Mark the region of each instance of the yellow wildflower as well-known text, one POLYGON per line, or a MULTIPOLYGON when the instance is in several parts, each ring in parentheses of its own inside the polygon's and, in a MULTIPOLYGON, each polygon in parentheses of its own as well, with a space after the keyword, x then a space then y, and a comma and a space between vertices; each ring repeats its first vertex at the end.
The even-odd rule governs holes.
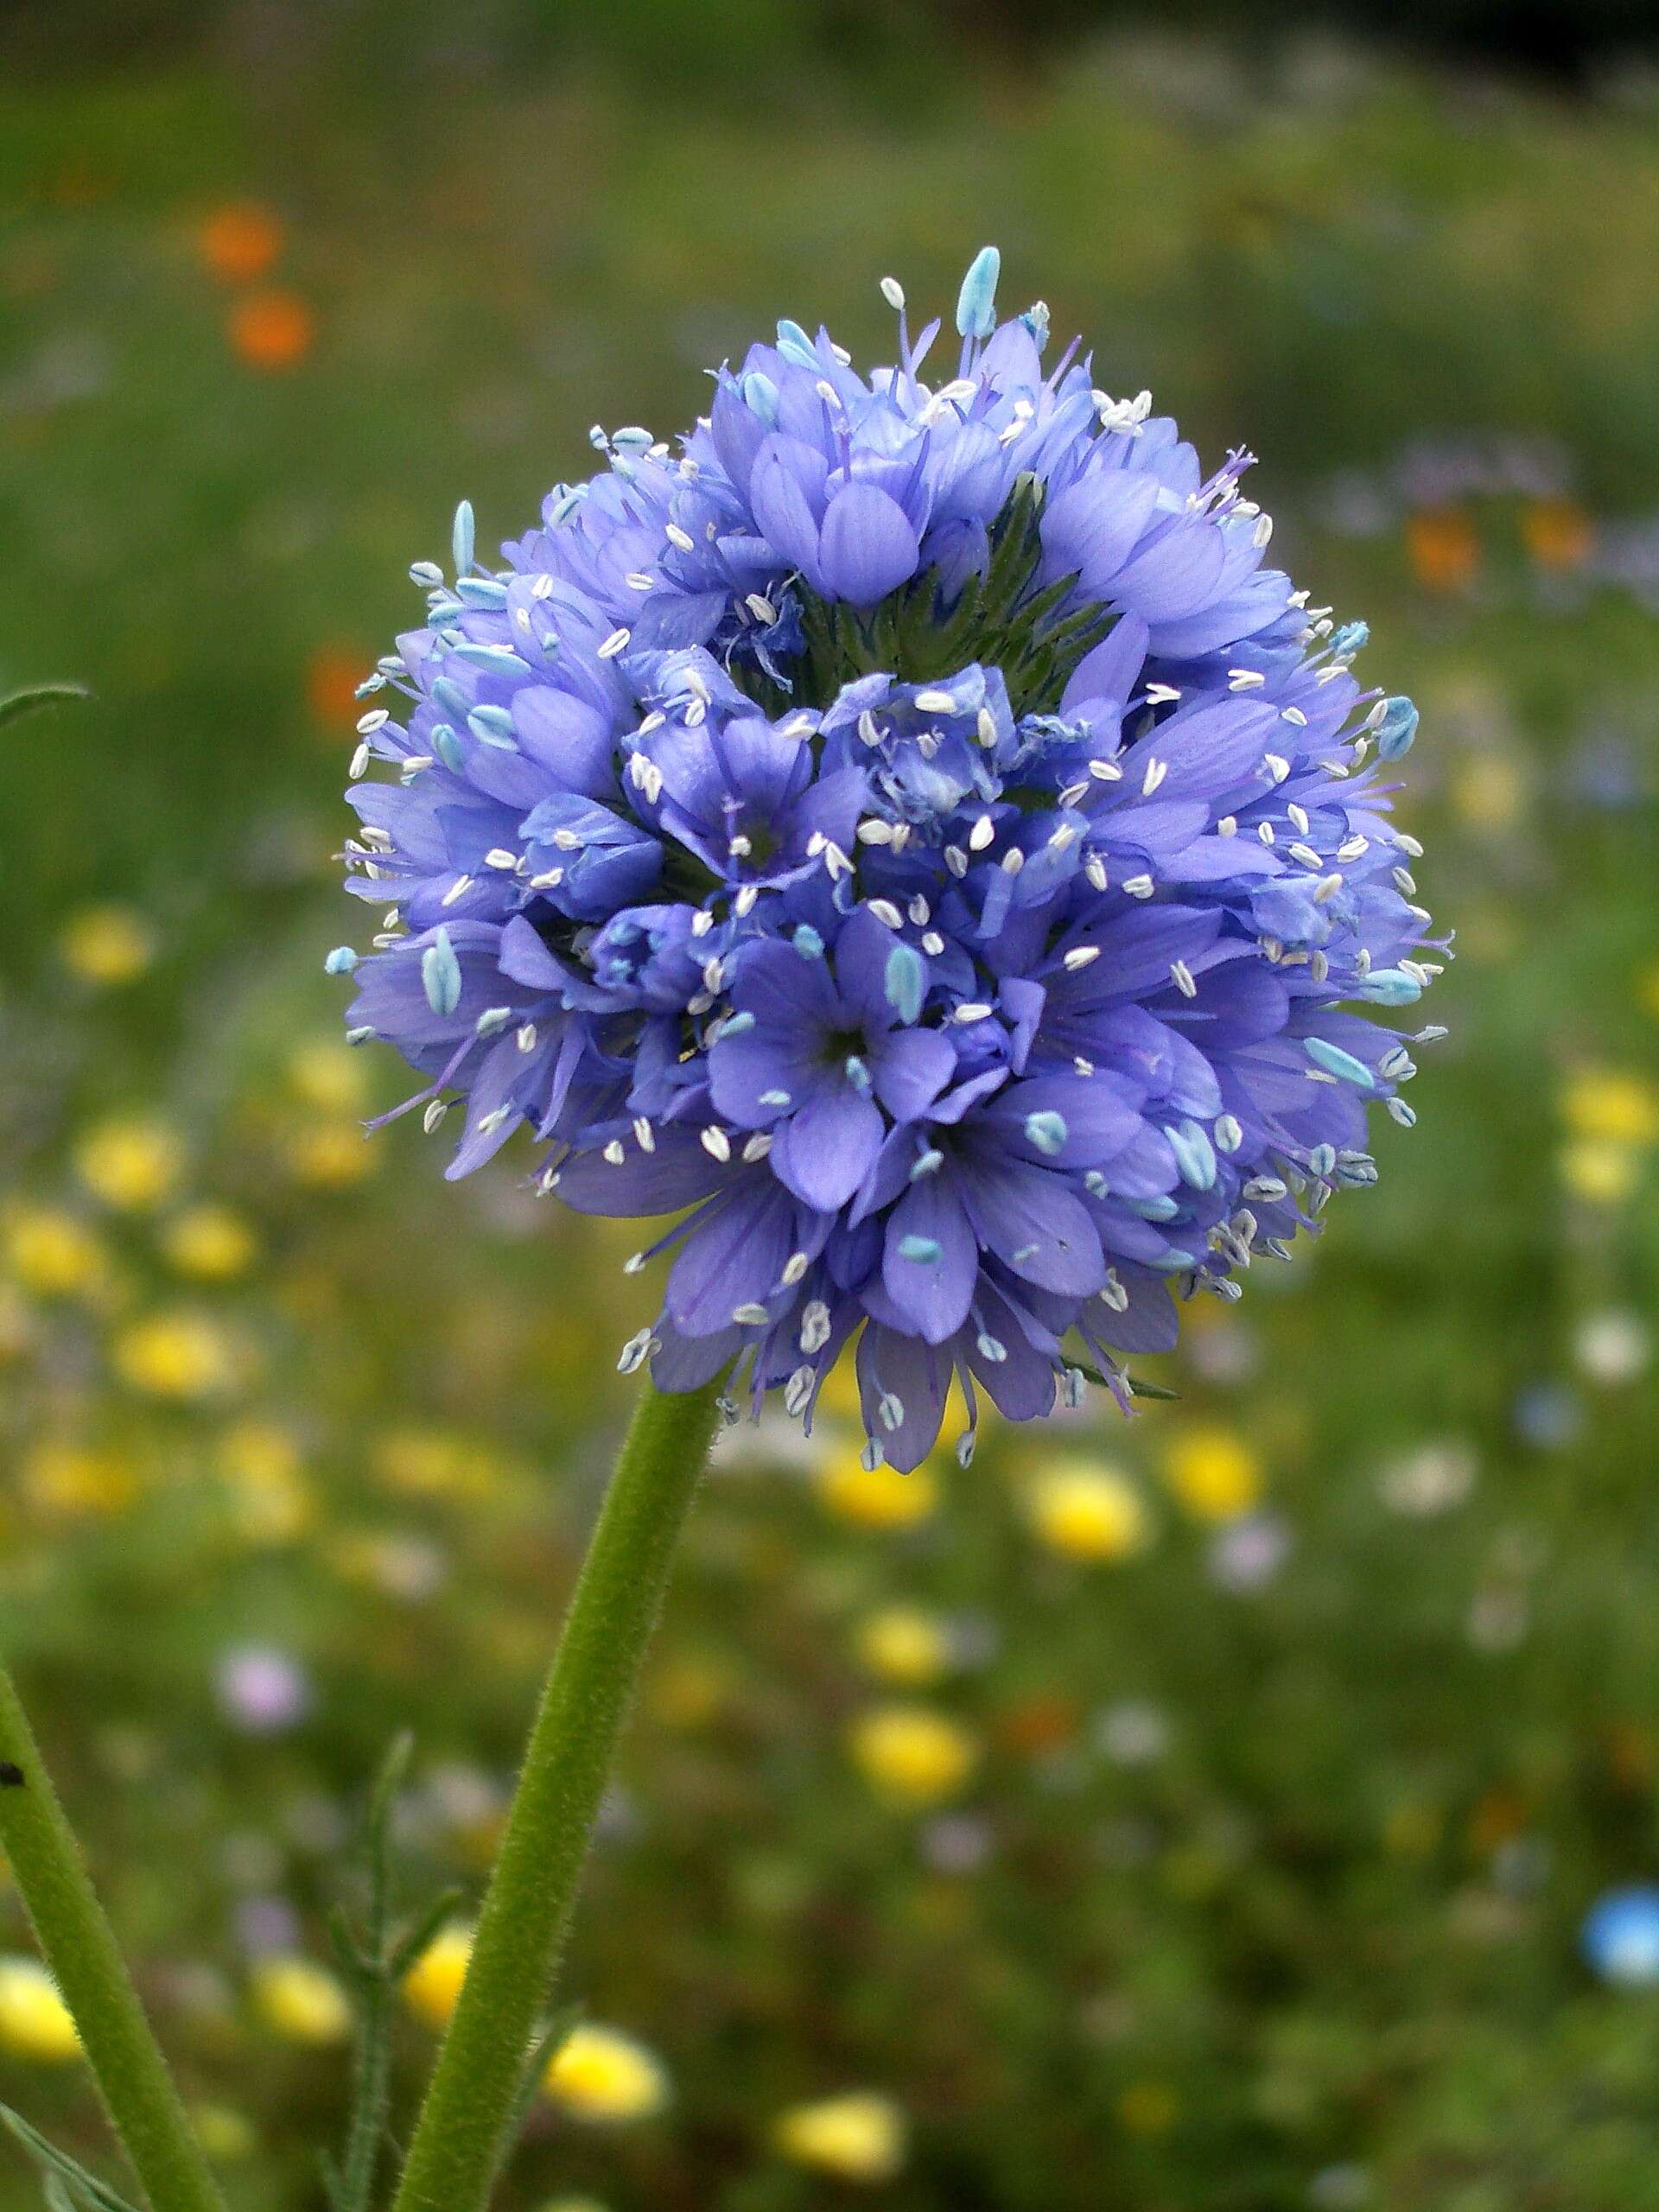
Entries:
POLYGON ((545 2092, 573 2117, 593 2125, 621 2124, 647 2119, 662 2109, 669 2097, 667 2074, 656 2056, 636 2040, 617 2030, 594 2024, 578 2024, 549 2061, 543 2080, 545 2092))
POLYGON ((1261 1501, 1262 1475, 1259 1457, 1243 1438, 1232 1430, 1216 1426, 1197 1425, 1177 1430, 1165 1448, 1164 1477, 1173 1494, 1195 1519, 1224 1522, 1252 1510, 1261 1501))
POLYGON ((1627 1144, 1600 1141, 1585 1141, 1563 1146, 1559 1155, 1559 1168, 1563 1184, 1572 1197, 1589 1205, 1616 1207, 1626 1202, 1635 1192, 1641 1175, 1641 1154, 1627 1144))
POLYGON ((904 2164, 907 2128, 903 2113, 892 2099, 874 2092, 854 2091, 791 2107, 780 2115, 772 2129, 775 2147, 790 2161, 853 2183, 880 2183, 894 2178, 904 2164))
POLYGON ((1524 814, 1528 796, 1527 780, 1521 764, 1511 755, 1491 750, 1474 754, 1459 764, 1451 778, 1449 794, 1453 810, 1459 819, 1477 832, 1499 834, 1511 830, 1524 814))
POLYGON ((334 1039, 322 1038, 310 1040, 297 1048, 288 1063, 289 1086, 303 1103, 324 1113, 348 1116, 362 1111, 369 1096, 369 1071, 360 1052, 334 1039))
POLYGON ((832 1516, 857 1526, 876 1530, 909 1528, 929 1517, 938 1503, 938 1481, 924 1465, 906 1475, 883 1463, 872 1470, 863 1466, 860 1448, 850 1445, 839 1448, 816 1472, 817 1487, 821 1501, 832 1516))
POLYGON ((420 1497, 479 1498, 488 1495, 502 1482, 504 1471, 498 1457, 486 1445, 454 1432, 412 1427, 392 1429, 381 1439, 376 1452, 377 1470, 388 1486, 407 1495, 420 1497))
POLYGON ((142 916, 129 906, 114 904, 88 906, 69 918, 60 940, 60 952, 66 964, 80 980, 99 987, 115 987, 136 979, 150 963, 156 949, 152 932, 142 916))
POLYGON ((15 2056, 45 2063, 62 2063, 77 2056, 81 2048, 74 2024, 50 1974, 41 1963, 26 1955, 0 1956, 0 2048, 15 2056))
POLYGON ((124 1330, 115 1341, 113 1357, 118 1373, 130 1387, 149 1395, 188 1402, 207 1397, 226 1389, 233 1378, 234 1363, 231 1347, 222 1331, 207 1316, 185 1309, 173 1309, 149 1315, 124 1330))
POLYGON ((118 1513, 131 1503, 139 1487, 131 1462, 117 1453, 48 1439, 37 1444, 24 1455, 19 1473, 23 1496, 39 1510, 55 1515, 98 1516, 118 1513))
POLYGON ((108 1255, 95 1232, 75 1215, 58 1207, 22 1206, 10 1216, 6 1226, 6 1253, 10 1269, 21 1288, 37 1297, 71 1297, 99 1288, 105 1278, 108 1255))
POLYGON ((361 1125, 356 1122, 328 1120, 300 1128, 292 1134, 286 1148, 287 1165, 295 1181, 305 1187, 332 1190, 348 1188, 374 1173, 380 1156, 370 1143, 361 1125))
POLYGON ((471 1955, 473 1938, 471 1930, 460 1923, 442 1929, 403 1980, 402 1993, 410 2011, 431 2028, 442 2029, 453 2014, 471 1955))
POLYGON ((289 1431, 270 1421, 250 1421, 233 1424, 220 1436, 217 1455, 219 1471, 232 1495, 244 1534, 251 1542, 283 1543, 301 1534, 313 1516, 313 1501, 303 1478, 303 1462, 298 1443, 289 1431))
POLYGON ((860 1624, 855 1636, 855 1649, 859 1660, 870 1673, 899 1688, 918 1688, 931 1686, 949 1670, 952 1657, 948 1628, 937 1617, 915 1607, 894 1605, 871 1614, 860 1624))
POLYGON ((284 2040, 302 2044, 328 2045, 346 2041, 351 2032, 352 2008, 340 1981, 325 1968, 298 1955, 273 1955, 257 1961, 250 1974, 248 1989, 253 2012, 263 2025, 284 2040))
POLYGON ((1578 1139, 1647 1147, 1659 1141, 1659 1087, 1643 1074, 1604 1068, 1581 1068, 1573 1073, 1564 1086, 1561 1101, 1563 1117, 1571 1134, 1578 1139))
POLYGON ((76 1169, 86 1187, 108 1205, 124 1211, 149 1211, 165 1201, 176 1187, 183 1169, 183 1149, 173 1134, 158 1121, 137 1116, 111 1119, 95 1126, 81 1141, 75 1151, 76 1169))
POLYGON ((890 1803, 908 1808, 921 1808, 947 1800, 959 1794, 976 1766, 979 1751, 973 1737, 957 1721, 923 1706, 895 1703, 874 1707, 856 1720, 849 1733, 849 1745, 852 1757, 873 1789, 890 1803))
POLYGON ((168 1223, 161 1237, 162 1249, 171 1265, 181 1274, 204 1281, 226 1281, 244 1272, 257 1255, 257 1241, 251 1228, 241 1216, 222 1205, 205 1203, 190 1207, 168 1223))
POLYGON ((1058 1459, 1039 1471, 1027 1491, 1027 1509, 1034 1533, 1046 1546, 1068 1557, 1087 1562, 1118 1561, 1143 1549, 1150 1536, 1149 1519, 1139 1491, 1119 1471, 1083 1459, 1058 1459))
POLYGON ((200 2102, 191 2107, 191 2116, 197 2139, 207 2156, 216 2164, 234 2164, 253 2155, 258 2147, 258 2139, 253 2126, 245 2115, 230 2107, 219 2103, 200 2102))

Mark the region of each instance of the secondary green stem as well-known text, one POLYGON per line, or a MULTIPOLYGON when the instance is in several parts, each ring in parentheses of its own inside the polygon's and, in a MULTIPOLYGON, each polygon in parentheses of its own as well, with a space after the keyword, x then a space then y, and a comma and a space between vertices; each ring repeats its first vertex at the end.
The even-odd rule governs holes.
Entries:
POLYGON ((550 1673, 477 1929, 468 1970, 423 2106, 393 2212, 482 2212, 504 2154, 527 2054, 542 2014, 587 1855, 589 1838, 671 1569, 671 1559, 715 1430, 717 1385, 671 1396, 645 1389, 621 1450, 550 1673))
POLYGON ((155 2212, 222 2212, 222 2203, 87 1874, 81 1854, 47 1772, 10 1675, 0 1665, 0 1840, 38 1941, 77 2026, 91 2070, 111 2120, 155 2212))

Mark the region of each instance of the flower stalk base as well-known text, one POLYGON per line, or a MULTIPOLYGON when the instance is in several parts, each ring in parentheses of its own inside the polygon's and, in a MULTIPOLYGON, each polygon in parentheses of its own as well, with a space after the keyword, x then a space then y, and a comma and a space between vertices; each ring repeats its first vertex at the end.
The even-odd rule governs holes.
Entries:
POLYGON ((0 1666, 0 1840, 38 1942, 71 2013, 105 2109, 155 2212, 223 2212, 223 2206, 92 1884, 9 1674, 0 1666))
POLYGON ((395 2212, 481 2212, 508 2143, 604 1789, 669 1576, 671 1560, 718 1422, 715 1384, 674 1396, 646 1389, 625 1440, 547 1681, 474 1943, 468 1971, 425 2099, 395 2202, 395 2212))

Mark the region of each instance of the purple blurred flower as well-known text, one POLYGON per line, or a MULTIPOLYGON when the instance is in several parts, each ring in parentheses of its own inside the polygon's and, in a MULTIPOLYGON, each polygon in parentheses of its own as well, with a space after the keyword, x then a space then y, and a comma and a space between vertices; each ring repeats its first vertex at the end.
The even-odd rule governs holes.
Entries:
POLYGON ((235 1908, 234 1919, 238 1939, 244 1951, 254 1956, 289 1952, 297 1948, 302 1937, 298 1915, 286 1900, 275 1896, 262 1896, 240 1901, 235 1908))
POLYGON ((410 1102, 435 1128, 454 1091, 467 1110, 449 1173, 469 1173, 522 1125, 551 1149, 541 1181, 582 1211, 680 1218, 650 1254, 673 1251, 661 1318, 624 1351, 671 1390, 722 1375, 758 1408, 771 1390, 807 1419, 832 1362, 854 1340, 870 1452, 910 1468, 933 1446, 953 1376, 974 1418, 979 1387, 1011 1418, 1039 1416, 1095 1375, 1128 1402, 1121 1357, 1173 1342, 1173 1287, 1235 1294, 1236 1273, 1313 1225, 1332 1189, 1374 1181, 1365 1117, 1373 1102, 1408 1123, 1409 1046, 1378 1017, 1413 1003, 1439 966, 1379 766, 1404 753, 1416 725, 1409 702, 1362 690, 1351 668, 1364 626, 1338 629, 1262 557, 1271 526, 1241 492, 1243 452, 1207 479, 1172 423, 1097 391, 1074 346, 1045 372, 1046 310, 995 322, 995 256, 987 250, 963 286, 955 371, 923 382, 938 324, 912 335, 898 286, 899 361, 868 375, 792 322, 716 377, 712 410, 675 453, 639 429, 594 435, 608 466, 555 494, 498 573, 476 563, 470 508, 456 516, 453 582, 423 562, 429 615, 370 679, 357 773, 358 836, 347 888, 388 913, 367 958, 342 946, 327 964, 357 977, 351 1034, 392 1041, 426 1080, 410 1102))
POLYGON ((1255 1513, 1235 1518, 1217 1532, 1210 1545, 1208 1563, 1211 1579, 1220 1586, 1240 1595, 1264 1587, 1276 1576, 1294 1548, 1294 1533, 1282 1517, 1270 1513, 1255 1513))
POLYGON ((280 1650, 261 1645, 246 1645, 231 1649, 221 1656, 215 1677, 219 1704, 232 1724, 251 1734, 274 1734, 289 1728, 304 1717, 311 1704, 311 1687, 301 1669, 280 1650))

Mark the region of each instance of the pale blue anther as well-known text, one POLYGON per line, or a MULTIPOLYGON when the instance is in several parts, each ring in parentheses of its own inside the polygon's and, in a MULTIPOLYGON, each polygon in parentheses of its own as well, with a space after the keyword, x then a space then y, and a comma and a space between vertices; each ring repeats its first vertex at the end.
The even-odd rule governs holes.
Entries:
POLYGON ((779 394, 777 385, 760 371, 750 371, 743 373, 739 381, 740 392, 746 404, 769 429, 775 428, 778 417, 779 394))
POLYGON ((446 927, 439 926, 433 942, 422 954, 422 979, 427 1001, 433 1013, 445 1018, 454 1014, 461 994, 462 980, 460 964, 446 927))
POLYGON ((515 747, 512 717, 510 710, 499 705, 487 704, 471 709, 467 716, 468 728, 480 741, 498 749, 510 750, 515 747))
POLYGON ((1179 1201, 1167 1194, 1159 1194, 1146 1198, 1124 1200, 1131 1211, 1145 1220, 1154 1223, 1163 1223, 1173 1219, 1180 1211, 1179 1201))
POLYGON ((1308 1037, 1303 1040, 1305 1053, 1318 1067, 1340 1080, 1347 1081, 1368 1091, 1375 1088, 1375 1077, 1370 1068, 1351 1053, 1322 1038, 1308 1037))
POLYGON ((453 648, 455 658, 468 664, 479 667, 493 674, 529 675, 531 665, 508 646, 464 639, 453 648))
POLYGON ((1210 1137, 1199 1124, 1190 1119, 1176 1126, 1165 1125, 1164 1133, 1174 1154, 1182 1179, 1193 1188, 1205 1192, 1214 1186, 1217 1174, 1217 1160, 1210 1137))
POLYGON ((474 564, 475 547, 474 517, 470 500, 461 499, 455 511, 452 531, 452 551, 454 568, 458 576, 466 573, 474 564))
POLYGON ((777 351, 795 365, 816 371, 821 369, 822 364, 810 339, 799 324, 789 318, 779 319, 777 327, 777 351))
POLYGON ((905 1025, 913 1024, 920 1014, 925 987, 925 972, 920 954, 914 947, 901 943, 891 946, 887 959, 884 979, 885 997, 905 1025))
POLYGON ((811 925, 804 923, 798 925, 792 934, 791 942, 798 955, 805 958, 821 958, 823 955, 823 943, 821 934, 811 925))
POLYGON ((982 340, 990 336, 995 327, 995 293, 1000 274, 1000 251, 992 245, 982 248, 966 271, 959 293, 956 315, 957 331, 965 338, 982 340))
POLYGON ((1408 752, 1414 741, 1419 724, 1419 713, 1413 701, 1406 695, 1395 695, 1385 699, 1383 711, 1375 730, 1375 747, 1380 758, 1387 761, 1396 761, 1408 752))
POLYGON ((898 1249, 899 1257, 908 1262, 927 1266, 937 1264, 942 1257, 942 1248, 938 1240, 912 1233, 900 1239, 898 1249))
POLYGON ((323 963, 325 974, 334 976, 350 975, 359 964, 359 956, 354 948, 348 945, 341 945, 334 948, 327 954, 323 963))
POLYGON ((1356 995, 1368 1002, 1391 1007, 1402 1007, 1414 1002, 1421 996, 1422 986, 1421 981, 1399 969, 1372 969, 1359 986, 1356 995))

